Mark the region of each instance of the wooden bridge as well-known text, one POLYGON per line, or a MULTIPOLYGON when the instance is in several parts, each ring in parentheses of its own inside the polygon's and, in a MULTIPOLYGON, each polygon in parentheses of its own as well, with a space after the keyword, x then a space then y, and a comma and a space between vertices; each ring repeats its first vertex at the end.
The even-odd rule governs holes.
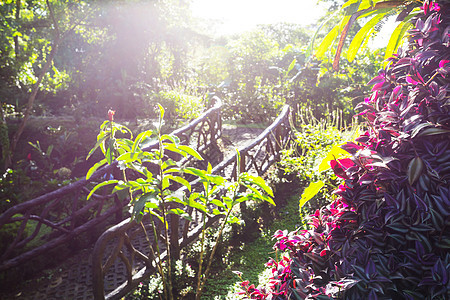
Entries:
MULTIPOLYGON (((30 293, 7 296, 13 300, 17 295, 22 299, 119 299, 135 288, 143 280, 154 272, 152 261, 149 255, 149 245, 143 233, 142 226, 129 219, 125 209, 130 200, 120 201, 118 197, 108 194, 94 194, 88 202, 85 198, 94 184, 109 176, 117 166, 117 162, 97 170, 88 180, 83 179, 49 193, 14 206, 0 215, 0 230, 8 230, 14 238, 0 255, 0 278, 3 287, 14 284, 42 270, 59 266, 53 276, 30 293)), ((217 104, 191 123, 173 132, 184 143, 196 148, 207 161, 214 162, 213 174, 220 174, 229 178, 235 176, 237 167, 242 172, 252 172, 261 176, 280 157, 280 150, 292 141, 289 119, 290 111, 289 107, 285 106, 276 120, 255 139, 239 149, 241 157, 239 166, 235 154, 223 160, 218 160, 218 140, 222 134, 221 105, 217 104)), ((200 218, 200 213, 190 208, 185 208, 195 221, 190 222, 175 215, 171 215, 170 224, 171 249, 176 253, 194 241, 201 232, 201 226, 194 222, 200 218)), ((210 226, 218 219, 217 215, 206 222, 210 226)), ((145 150, 150 150, 158 145, 149 145, 145 150)), ((145 227, 149 226, 144 217, 145 227)))

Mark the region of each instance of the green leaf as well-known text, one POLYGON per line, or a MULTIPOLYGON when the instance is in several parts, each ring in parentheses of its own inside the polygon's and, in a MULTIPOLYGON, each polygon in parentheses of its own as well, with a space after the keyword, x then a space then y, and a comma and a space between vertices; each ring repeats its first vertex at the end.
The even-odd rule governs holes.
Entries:
POLYGON ((106 150, 105 157, 107 160, 108 164, 112 164, 112 163, 114 159, 114 153, 115 147, 114 149, 115 143, 115 139, 112 138, 108 140, 108 146, 106 150))
POLYGON ((250 195, 244 195, 246 196, 242 196, 237 198, 233 201, 233 205, 236 204, 244 202, 250 199, 249 198, 248 196, 250 195))
POLYGON ((201 198, 199 194, 191 194, 191 195, 188 199, 187 205, 192 207, 193 208, 197 209, 205 213, 208 213, 206 206, 201 203, 200 204, 197 200, 201 198))
POLYGON ((164 176, 164 177, 162 181, 162 189, 164 190, 169 187, 170 184, 168 176, 164 176))
POLYGON ((303 192, 301 198, 299 202, 299 208, 301 209, 305 203, 314 197, 320 190, 324 185, 324 183, 323 181, 319 181, 317 182, 312 182, 303 192))
POLYGON ((102 160, 93 165, 88 171, 86 175, 86 180, 90 180, 89 179, 96 170, 100 167, 106 164, 107 160, 106 159, 102 159, 102 160))
POLYGON ((165 111, 162 105, 158 103, 158 105, 160 112, 160 120, 163 120, 164 118, 165 111))
POLYGON ((175 167, 171 167, 173 168, 166 169, 165 168, 163 172, 164 174, 175 173, 179 173, 183 171, 181 168, 175 167))
POLYGON ((126 163, 135 162, 133 161, 140 160, 141 157, 140 157, 139 153, 127 152, 118 157, 117 160, 122 161, 126 163))
POLYGON ((253 198, 255 198, 257 200, 262 200, 263 198, 263 196, 261 192, 255 187, 251 185, 247 184, 244 184, 242 185, 249 189, 253 192, 253 198))
POLYGON ((226 208, 226 207, 223 202, 217 199, 213 199, 212 198, 211 203, 217 206, 222 208, 226 208))
POLYGON ((224 202, 228 210, 232 209, 233 205, 233 201, 230 197, 226 197, 226 196, 222 198, 223 202, 223 204, 224 202))
MULTIPOLYGON (((176 163, 171 159, 167 159, 169 160, 164 161, 161 166, 161 169, 164 170, 165 170, 170 167, 175 166, 176 166, 176 163)), ((173 169, 179 169, 177 168, 170 168, 173 169)), ((170 171, 173 172, 175 171, 170 171)))
POLYGON ((335 40, 339 33, 341 24, 338 24, 328 33, 322 41, 317 50, 315 55, 318 59, 322 59, 327 50, 329 50, 333 41, 335 40))
POLYGON ((146 202, 145 205, 145 207, 149 209, 150 210, 160 209, 159 208, 159 207, 156 203, 150 202, 146 202))
POLYGON ((403 38, 406 32, 412 25, 409 21, 410 17, 408 17, 396 27, 391 35, 390 39, 386 48, 385 55, 385 60, 389 58, 396 52, 398 48, 401 44, 403 38))
POLYGON ((214 216, 215 215, 223 215, 224 213, 215 208, 214 208, 212 212, 214 216))
POLYGON ((105 120, 100 126, 100 130, 101 128, 102 130, 106 128, 110 123, 110 121, 109 120, 105 120))
POLYGON ((365 39, 369 38, 369 32, 373 30, 373 29, 380 21, 382 19, 386 16, 387 12, 385 12, 376 15, 362 27, 354 37, 347 51, 347 58, 349 62, 352 62, 356 56, 357 53, 361 47, 362 44, 365 39))
POLYGON ((146 195, 144 194, 135 201, 132 206, 133 210, 132 211, 132 218, 139 218, 139 214, 140 216, 143 212, 144 208, 150 208, 150 212, 151 211, 153 210, 152 205, 153 207, 153 203, 149 202, 147 202, 146 195))
POLYGON ((152 192, 151 193, 147 193, 143 194, 139 197, 139 200, 144 202, 146 207, 150 209, 159 209, 159 201, 156 193, 152 192))
POLYGON ((273 205, 273 206, 277 206, 276 205, 272 198, 263 193, 260 193, 256 188, 246 185, 245 186, 250 189, 255 193, 251 193, 246 197, 253 199, 251 200, 263 201, 267 202, 273 205))
POLYGON ((206 171, 191 167, 186 167, 188 168, 184 168, 183 170, 185 173, 193 175, 201 178, 205 178, 206 171))
POLYGON ((169 140, 170 141, 175 145, 178 147, 178 146, 180 142, 179 138, 177 136, 170 134, 165 134, 163 135, 162 135, 160 139, 162 140, 160 141, 165 141, 169 140))
POLYGON ((240 176, 240 169, 241 161, 241 157, 240 153, 238 149, 236 149, 236 177, 239 178, 240 176))
POLYGON ((136 150, 139 146, 140 145, 142 140, 153 135, 153 131, 152 130, 148 130, 139 134, 136 138, 133 144, 132 148, 132 152, 136 152, 136 150))
POLYGON ((412 159, 408 165, 407 171, 407 175, 408 179, 410 185, 413 185, 419 178, 422 173, 424 166, 423 160, 419 157, 416 157, 412 159))
POLYGON ((49 145, 46 152, 46 156, 49 157, 50 157, 51 154, 54 147, 53 145, 49 145))
POLYGON ((89 200, 92 195, 93 195, 95 191, 104 186, 112 184, 115 184, 119 182, 119 180, 117 180, 113 179, 115 180, 110 180, 102 182, 96 185, 90 192, 87 197, 87 200, 89 200))
POLYGON ((226 181, 226 179, 219 175, 217 175, 205 174, 205 179, 209 182, 216 185, 223 185, 226 181))
POLYGON ((155 138, 148 137, 146 138, 142 141, 141 145, 140 145, 142 149, 145 149, 151 146, 152 145, 153 145, 157 144, 158 140, 159 139, 155 138))
POLYGON ((117 149, 120 153, 121 154, 125 153, 126 152, 134 152, 136 151, 132 151, 133 143, 133 141, 129 139, 121 138, 120 139, 116 139, 117 149))
POLYGON ((191 186, 189 182, 185 179, 181 177, 177 176, 174 176, 169 174, 164 177, 166 178, 179 183, 186 187, 190 192, 191 190, 191 186))
POLYGON ((326 157, 320 163, 318 171, 322 172, 331 168, 330 164, 330 161, 342 158, 347 158, 351 157, 351 154, 344 150, 340 147, 342 145, 338 144, 340 145, 334 145, 330 151, 328 152, 326 157))
POLYGON ((254 176, 247 173, 243 173, 241 176, 242 180, 244 180, 256 185, 260 188, 264 190, 267 194, 273 197, 273 192, 271 188, 267 185, 263 178, 262 178, 258 176, 254 176))
POLYGON ((243 221, 235 216, 229 216, 228 220, 225 222, 228 224, 242 224, 243 222, 243 221))
POLYGON ((198 159, 199 160, 203 160, 202 156, 194 149, 191 147, 184 145, 178 145, 178 148, 183 151, 192 156, 198 159))
POLYGON ((184 157, 188 154, 187 153, 178 148, 176 145, 172 144, 165 143, 163 144, 165 149, 165 150, 180 154, 181 155, 184 157))
POLYGON ((289 66, 286 72, 286 75, 288 75, 292 70, 295 66, 297 62, 296 58, 295 57, 289 66))
POLYGON ((119 192, 130 188, 131 187, 124 182, 125 181, 119 180, 118 184, 115 186, 112 192, 113 193, 119 192))
MULTIPOLYGON (((100 137, 101 138, 97 140, 97 142, 93 148, 91 149, 86 158, 87 161, 89 158, 95 151, 99 146, 103 144, 103 142, 110 136, 108 135, 102 135, 102 137, 100 137)), ((100 136, 100 134, 98 135, 100 136)))
POLYGON ((168 214, 173 214, 178 215, 192 222, 193 220, 193 218, 187 213, 183 210, 179 208, 174 208, 176 209, 170 209, 168 212, 168 214))
POLYGON ((114 127, 117 131, 118 130, 123 133, 127 133, 127 131, 130 135, 132 139, 133 136, 132 131, 127 127, 123 125, 116 123, 114 123, 114 127))

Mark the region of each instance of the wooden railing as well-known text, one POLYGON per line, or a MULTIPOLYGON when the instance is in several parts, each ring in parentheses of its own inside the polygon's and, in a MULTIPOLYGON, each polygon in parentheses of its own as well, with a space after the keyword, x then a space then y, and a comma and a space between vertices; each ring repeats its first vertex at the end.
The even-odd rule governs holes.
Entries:
MULTIPOLYGON (((110 228, 98 239, 93 251, 93 285, 94 299, 119 299, 135 288, 143 280, 155 271, 153 260, 149 253, 149 248, 141 244, 141 249, 137 249, 138 240, 144 238, 144 228, 150 229, 147 221, 140 224, 128 219, 110 228), (125 264, 126 274, 124 282, 113 290, 109 287, 105 287, 105 278, 111 272, 110 268, 114 263, 125 264)), ((233 155, 213 168, 212 173, 231 178, 235 177, 237 168, 242 172, 252 172, 258 175, 263 175, 273 163, 277 161, 283 148, 292 141, 289 119, 290 109, 286 105, 276 120, 267 128, 249 145, 239 149, 241 157, 240 166, 237 165, 237 154, 233 155)), ((200 213, 192 208, 185 208, 195 222, 189 222, 185 220, 170 219, 171 248, 181 249, 197 239, 202 230, 202 225, 195 221, 200 219, 200 213)), ((207 220, 208 228, 222 216, 216 216, 207 220)), ((162 230, 160 222, 157 230, 162 240, 162 230)), ((147 242, 147 246, 149 242, 154 244, 157 242, 153 240, 147 242)), ((191 185, 196 188, 196 181, 191 185)), ((165 259, 165 252, 160 259, 165 259)), ((158 225, 158 220, 154 220, 158 225)))
MULTIPOLYGON (((124 202, 112 195, 102 195, 96 194, 87 202, 86 197, 93 181, 98 182, 109 177, 117 167, 117 161, 96 171, 89 180, 83 179, 54 191, 25 202, 13 206, 0 215, 0 230, 8 231, 13 238, 3 253, 0 253, 0 273, 5 272, 24 265, 37 258, 50 254, 61 246, 71 242, 76 238, 90 234, 96 230, 103 233, 107 221, 116 224, 124 219, 124 207, 129 201, 124 202)), ((182 143, 196 143, 192 146, 202 153, 215 144, 222 132, 220 111, 221 107, 219 100, 216 105, 208 110, 201 116, 183 127, 172 132, 179 137, 182 143)), ((147 147, 146 150, 156 147, 156 143, 147 147)), ((51 261, 55 259, 41 259, 39 261, 51 261)))

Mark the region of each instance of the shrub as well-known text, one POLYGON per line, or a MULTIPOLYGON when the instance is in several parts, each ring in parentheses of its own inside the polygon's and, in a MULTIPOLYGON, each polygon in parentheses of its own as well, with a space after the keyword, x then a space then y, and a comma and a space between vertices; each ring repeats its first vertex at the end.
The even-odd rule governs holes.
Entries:
POLYGON ((167 121, 170 123, 176 123, 177 119, 183 119, 188 121, 197 117, 203 112, 204 108, 201 97, 188 94, 185 92, 174 90, 170 91, 161 91, 158 93, 153 95, 154 100, 153 98, 152 102, 156 105, 156 103, 163 103, 166 108, 167 121))
MULTIPOLYGON (((315 119, 312 111, 300 111, 299 115, 300 122, 295 131, 295 142, 293 146, 282 151, 281 159, 279 164, 280 170, 271 179, 276 182, 280 177, 287 181, 291 181, 303 187, 308 186, 309 182, 315 182, 320 181, 325 182, 325 187, 321 189, 320 194, 307 204, 308 209, 306 211, 313 211, 322 205, 327 204, 331 201, 330 193, 339 185, 341 179, 334 175, 330 168, 322 168, 323 163, 330 155, 330 151, 352 137, 358 128, 357 126, 346 127, 342 119, 342 112, 336 110, 329 118, 315 119)), ((281 184, 281 188, 285 187, 281 184)))
POLYGON ((368 130, 353 142, 348 143, 342 147, 352 155, 352 159, 337 159, 331 164, 336 174, 346 180, 335 193, 340 197, 331 204, 316 211, 310 218, 311 229, 289 233, 280 231, 275 236, 278 240, 275 245, 277 249, 289 252, 279 261, 272 260, 267 264, 272 267, 273 277, 266 288, 257 288, 246 284, 245 292, 248 297, 260 299, 332 299, 336 298, 355 299, 449 299, 450 259, 450 234, 448 230, 450 215, 450 160, 449 137, 450 130, 448 105, 450 85, 450 4, 442 0, 436 4, 426 0, 422 12, 412 19, 416 27, 410 31, 410 45, 407 51, 399 50, 398 54, 389 59, 387 66, 369 83, 373 85, 373 94, 358 106, 364 110, 361 114, 367 119, 368 130))

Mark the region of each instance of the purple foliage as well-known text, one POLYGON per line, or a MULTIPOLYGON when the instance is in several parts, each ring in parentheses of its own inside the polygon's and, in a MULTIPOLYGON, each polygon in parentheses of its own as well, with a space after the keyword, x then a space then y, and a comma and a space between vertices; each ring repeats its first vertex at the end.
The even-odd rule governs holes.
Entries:
POLYGON ((272 268, 272 277, 269 289, 256 288, 248 283, 242 286, 253 299, 449 299, 450 287, 450 114, 450 3, 425 1, 422 14, 414 19, 415 28, 410 31, 410 45, 407 51, 401 51, 389 60, 388 66, 369 82, 373 87, 371 96, 358 106, 368 123, 368 130, 353 142, 348 143, 342 147, 353 155, 352 159, 333 161, 332 166, 336 174, 346 180, 335 193, 339 196, 335 202, 318 210, 310 218, 310 230, 290 232, 278 231, 275 235, 277 241, 274 247, 291 254, 278 261, 272 260, 266 265, 272 268))

